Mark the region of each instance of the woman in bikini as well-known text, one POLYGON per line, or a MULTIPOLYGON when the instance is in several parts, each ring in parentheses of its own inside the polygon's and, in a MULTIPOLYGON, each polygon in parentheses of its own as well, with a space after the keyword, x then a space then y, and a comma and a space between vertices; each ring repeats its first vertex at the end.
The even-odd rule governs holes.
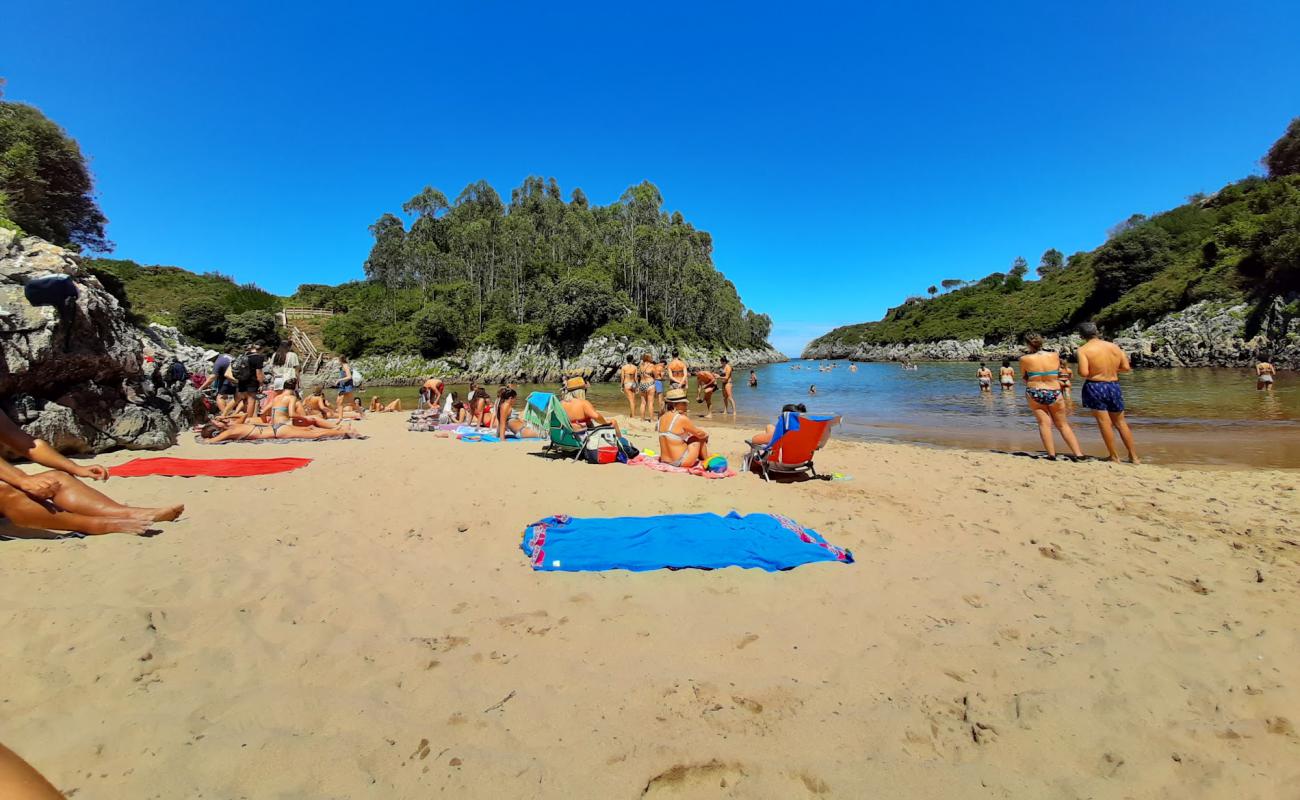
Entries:
POLYGON ((1275 367, 1269 362, 1269 356, 1262 353, 1256 366, 1257 382, 1257 390, 1263 390, 1272 391, 1275 379, 1276 371, 1275 367))
POLYGON ((327 418, 334 414, 334 410, 325 397, 323 386, 317 385, 303 403, 306 416, 327 418))
POLYGON ((727 357, 721 357, 722 368, 721 383, 723 395, 723 414, 730 413, 734 416, 736 413, 736 406, 733 393, 733 372, 734 370, 727 357))
POLYGON ((1056 458, 1056 452, 1052 429, 1056 428, 1075 457, 1082 457, 1083 453, 1068 420, 1068 412, 1065 402, 1061 400, 1062 391, 1059 375, 1061 360, 1056 352, 1041 351, 1043 341, 1041 335, 1031 332, 1025 336, 1024 340, 1029 352, 1019 359, 1021 372, 1026 384, 1026 394, 1029 407, 1036 419, 1041 439, 1049 458, 1056 458))
POLYGON ((632 416, 640 418, 648 422, 652 421, 656 395, 655 382, 655 364, 651 353, 644 353, 639 367, 636 371, 636 393, 639 400, 633 410, 632 416))
POLYGON ((273 422, 268 424, 256 423, 242 423, 226 424, 214 421, 204 425, 200 431, 201 443, 212 444, 230 441, 244 441, 301 439, 306 440, 352 438, 360 438, 359 434, 352 429, 304 428, 293 425, 291 421, 273 422))
MULTIPOLYGON (((633 354, 627 354, 626 363, 621 367, 619 372, 622 389, 629 406, 629 419, 635 418, 639 396, 638 369, 633 354)), ((643 360, 648 359, 650 355, 644 354, 643 360)))
POLYGON ((1005 391, 1013 388, 1015 380, 1015 370, 1011 368, 1009 360, 1003 359, 999 374, 1000 384, 1005 391))
POLYGON ((670 389, 664 396, 665 409, 656 426, 659 437, 661 462, 669 465, 688 468, 708 460, 708 433, 694 425, 688 418, 686 413, 689 403, 686 391, 682 389, 670 389))
POLYGON ((499 390, 497 398, 497 422, 496 426, 498 439, 504 440, 509 432, 520 438, 541 437, 540 433, 527 425, 514 407, 517 397, 517 390, 507 386, 502 386, 499 390))
POLYGON ((1071 401, 1071 392, 1073 372, 1068 363, 1068 358, 1063 355, 1060 358, 1060 366, 1058 372, 1058 377, 1063 395, 1067 402, 1071 401))

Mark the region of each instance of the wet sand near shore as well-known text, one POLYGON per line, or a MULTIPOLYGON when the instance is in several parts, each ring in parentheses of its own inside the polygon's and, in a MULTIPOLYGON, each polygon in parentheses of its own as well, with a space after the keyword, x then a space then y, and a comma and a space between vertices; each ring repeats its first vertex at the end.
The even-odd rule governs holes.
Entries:
MULTIPOLYGON (((1295 473, 1044 462, 980 452, 834 440, 818 458, 819 468, 853 480, 770 485, 749 474, 717 482, 629 467, 548 461, 523 444, 468 444, 405 430, 405 413, 362 421, 368 440, 208 448, 187 440, 165 455, 203 458, 305 456, 316 460, 300 471, 254 479, 114 478, 107 491, 137 505, 186 501, 187 515, 155 536, 0 542, 0 660, 0 737, 78 797, 545 798, 1056 797, 1279 798, 1293 792, 1300 775, 1300 618, 1300 542, 1295 473), (854 551, 857 564, 814 564, 779 574, 741 570, 535 574, 518 548, 524 525, 551 513, 598 516, 730 510, 784 513, 854 551)), ((741 429, 714 425, 714 448, 730 456, 743 449, 741 429)), ((111 466, 141 454, 115 453, 98 460, 111 466)), ((631 436, 644 441, 649 426, 634 422, 631 436)))

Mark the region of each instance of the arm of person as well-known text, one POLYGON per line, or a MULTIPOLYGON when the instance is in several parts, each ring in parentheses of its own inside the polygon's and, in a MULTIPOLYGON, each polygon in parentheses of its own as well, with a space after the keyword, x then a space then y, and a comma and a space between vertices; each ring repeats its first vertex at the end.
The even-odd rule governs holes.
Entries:
POLYGON ((691 440, 708 441, 709 437, 708 433, 697 426, 688 418, 683 418, 681 432, 686 440, 691 440))
POLYGON ((1018 359, 1017 363, 1019 367, 1021 378, 1022 380, 1027 381, 1028 380, 1027 369, 1025 365, 1023 357, 1018 359))
POLYGON ((209 374, 198 388, 198 391, 203 391, 207 389, 215 382, 216 378, 215 374, 209 374))
POLYGON ((77 477, 95 480, 107 480, 109 476, 106 468, 97 465, 79 466, 65 457, 43 440, 37 439, 26 433, 5 414, 0 413, 0 441, 29 460, 55 470, 62 471, 77 477))
POLYGON ((1091 374, 1089 359, 1087 353, 1081 348, 1077 353, 1078 369, 1076 374, 1085 379, 1089 378, 1091 374))
POLYGON ((0 796, 12 800, 63 800, 64 796, 57 790, 36 770, 15 753, 0 744, 0 796))
POLYGON ((59 483, 52 478, 30 475, 18 469, 4 460, 0 458, 0 481, 13 487, 39 500, 49 500, 58 492, 59 483))

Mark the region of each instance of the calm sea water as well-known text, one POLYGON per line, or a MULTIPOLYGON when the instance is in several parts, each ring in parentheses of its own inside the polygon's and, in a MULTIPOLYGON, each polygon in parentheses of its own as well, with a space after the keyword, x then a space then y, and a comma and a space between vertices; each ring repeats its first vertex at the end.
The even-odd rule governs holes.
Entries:
MULTIPOLYGON (((961 363, 921 363, 916 370, 904 370, 896 364, 864 363, 851 372, 848 362, 799 361, 756 368, 760 384, 754 389, 747 385, 748 369, 737 370, 735 392, 739 408, 738 423, 758 426, 770 420, 784 403, 804 402, 811 411, 840 413, 844 421, 836 436, 873 440, 896 440, 980 449, 1041 450, 1036 428, 1019 382, 1013 391, 980 392, 974 376, 977 365, 961 363), (815 383, 817 395, 808 394, 815 383)), ((1131 421, 1142 458, 1153 462, 1300 468, 1300 375, 1283 371, 1273 392, 1257 392, 1252 369, 1142 369, 1121 378, 1131 421)), ((1090 413, 1078 405, 1079 385, 1076 381, 1072 420, 1087 454, 1106 454, 1090 413)), ((617 385, 600 383, 593 388, 593 399, 603 410, 626 414, 626 403, 617 385)), ((417 390, 372 388, 372 394, 413 402, 417 390)), ((522 386, 521 395, 535 389, 554 391, 554 387, 522 386)), ((1066 451, 1058 437, 1058 450, 1066 451)))

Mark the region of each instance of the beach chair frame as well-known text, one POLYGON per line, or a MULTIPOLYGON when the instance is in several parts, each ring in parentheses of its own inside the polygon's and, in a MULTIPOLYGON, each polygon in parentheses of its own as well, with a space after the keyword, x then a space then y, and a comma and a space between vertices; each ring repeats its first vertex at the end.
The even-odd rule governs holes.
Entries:
POLYGON ((542 453, 558 453, 565 457, 579 458, 586 448, 590 438, 598 432, 615 429, 612 424, 596 425, 585 428, 580 432, 575 430, 558 398, 550 393, 535 392, 529 395, 525 415, 526 421, 547 432, 547 440, 542 449, 542 453))
POLYGON ((772 474, 787 475, 805 474, 815 479, 820 477, 815 468, 813 456, 829 441, 833 427, 839 424, 841 420, 840 415, 826 415, 798 414, 803 424, 815 423, 824 426, 820 440, 813 448, 808 460, 800 462, 785 462, 772 460, 779 441, 758 446, 749 441, 750 449, 745 458, 746 469, 757 469, 764 482, 770 482, 772 474))

